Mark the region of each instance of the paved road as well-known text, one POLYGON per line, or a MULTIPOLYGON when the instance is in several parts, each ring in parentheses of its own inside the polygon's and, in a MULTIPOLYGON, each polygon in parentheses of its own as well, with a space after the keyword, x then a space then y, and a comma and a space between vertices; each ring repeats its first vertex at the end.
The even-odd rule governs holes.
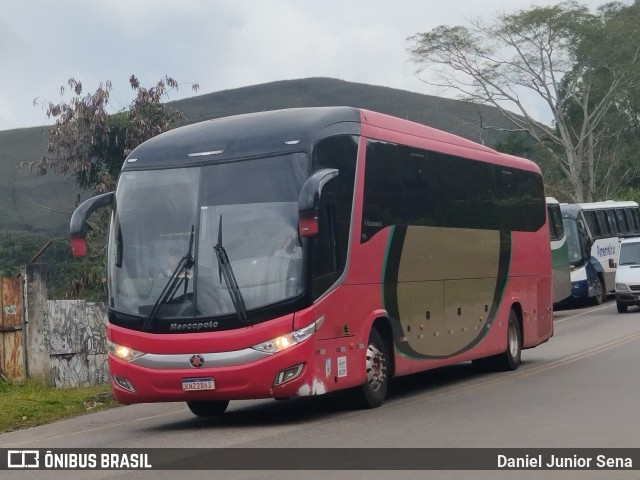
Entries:
MULTIPOLYGON (((561 311, 555 313, 555 337, 548 343, 523 353, 523 365, 518 371, 498 374, 479 374, 467 364, 397 379, 388 400, 380 409, 353 412, 341 395, 286 401, 234 401, 223 418, 202 420, 193 416, 183 404, 134 405, 88 415, 50 425, 0 435, 0 448, 51 448, 244 447, 336 447, 340 448, 425 447, 466 447, 579 448, 640 447, 640 382, 637 374, 640 363, 640 310, 632 309, 625 315, 617 314, 614 301, 601 306, 561 311)), ((467 472, 456 471, 348 472, 207 472, 206 478, 326 478, 329 473, 332 478, 508 479, 514 478, 640 478, 638 470, 598 472, 493 471, 467 472)), ((63 473, 65 479, 177 478, 178 472, 151 472, 77 471, 63 473)), ((12 471, 2 473, 2 478, 61 478, 61 472, 28 472, 12 471)), ((273 454, 273 468, 286 464, 287 455, 295 455, 295 450, 288 450, 283 454, 273 454)), ((187 472, 188 476, 203 476, 203 472, 187 472)))

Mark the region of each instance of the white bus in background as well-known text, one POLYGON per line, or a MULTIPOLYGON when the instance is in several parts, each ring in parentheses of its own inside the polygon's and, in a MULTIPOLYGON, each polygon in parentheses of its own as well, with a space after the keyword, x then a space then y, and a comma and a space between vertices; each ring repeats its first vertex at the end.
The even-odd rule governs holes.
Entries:
POLYGON ((571 299, 579 301, 590 300, 597 304, 602 303, 608 294, 613 294, 615 290, 615 271, 620 239, 631 236, 640 236, 640 211, 636 202, 626 201, 622 202, 607 201, 591 203, 571 204, 560 204, 564 227, 567 237, 568 256, 571 269, 571 299))
POLYGON ((559 201, 552 197, 546 197, 547 211, 551 243, 550 241, 552 268, 552 296, 554 305, 562 302, 568 299, 571 295, 571 282, 569 261, 566 235, 564 229, 559 201))

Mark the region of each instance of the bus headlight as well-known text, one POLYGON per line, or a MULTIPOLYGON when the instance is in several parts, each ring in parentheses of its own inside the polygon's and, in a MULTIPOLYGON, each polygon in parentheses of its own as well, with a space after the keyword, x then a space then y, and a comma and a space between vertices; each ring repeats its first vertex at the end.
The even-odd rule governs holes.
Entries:
POLYGON ((631 290, 627 284, 621 283, 616 283, 615 286, 615 290, 618 292, 631 292, 631 290))
POLYGON ((108 348, 108 352, 112 355, 119 359, 129 362, 138 358, 144 355, 145 353, 130 348, 122 345, 117 344, 107 339, 108 348))
POLYGON ((261 352, 273 354, 281 351, 304 341, 313 335, 318 329, 323 322, 324 317, 320 317, 320 318, 303 328, 262 343, 252 346, 253 349, 261 352))

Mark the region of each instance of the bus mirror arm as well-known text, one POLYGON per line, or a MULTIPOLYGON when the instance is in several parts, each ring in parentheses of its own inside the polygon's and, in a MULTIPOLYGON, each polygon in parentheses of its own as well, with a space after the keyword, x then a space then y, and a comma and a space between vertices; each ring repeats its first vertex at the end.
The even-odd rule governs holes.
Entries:
POLYGON ((109 192, 104 194, 93 197, 84 202, 73 212, 70 223, 70 232, 72 252, 73 256, 86 256, 86 222, 93 212, 98 209, 112 204, 115 192, 109 192))
POLYGON ((318 222, 318 212, 322 189, 326 183, 338 175, 339 169, 322 169, 315 172, 306 180, 301 189, 298 205, 299 217, 299 234, 301 238, 316 235, 319 229, 318 222))

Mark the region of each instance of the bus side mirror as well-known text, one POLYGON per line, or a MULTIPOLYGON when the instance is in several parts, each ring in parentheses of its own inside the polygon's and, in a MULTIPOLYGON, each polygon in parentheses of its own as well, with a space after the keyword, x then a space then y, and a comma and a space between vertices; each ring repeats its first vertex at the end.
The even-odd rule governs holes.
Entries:
POLYGON ((314 214, 303 214, 301 211, 299 218, 299 237, 308 237, 316 235, 319 230, 318 216, 314 214))
POLYGON ((93 197, 84 202, 73 212, 70 223, 70 231, 72 256, 86 256, 86 222, 93 212, 98 209, 112 204, 114 196, 114 192, 109 192, 104 194, 93 197))
POLYGON ((335 169, 323 169, 315 172, 306 180, 302 187, 299 197, 298 209, 299 213, 299 236, 302 238, 316 235, 319 229, 318 220, 318 212, 322 189, 326 183, 339 174, 339 170, 335 169))

